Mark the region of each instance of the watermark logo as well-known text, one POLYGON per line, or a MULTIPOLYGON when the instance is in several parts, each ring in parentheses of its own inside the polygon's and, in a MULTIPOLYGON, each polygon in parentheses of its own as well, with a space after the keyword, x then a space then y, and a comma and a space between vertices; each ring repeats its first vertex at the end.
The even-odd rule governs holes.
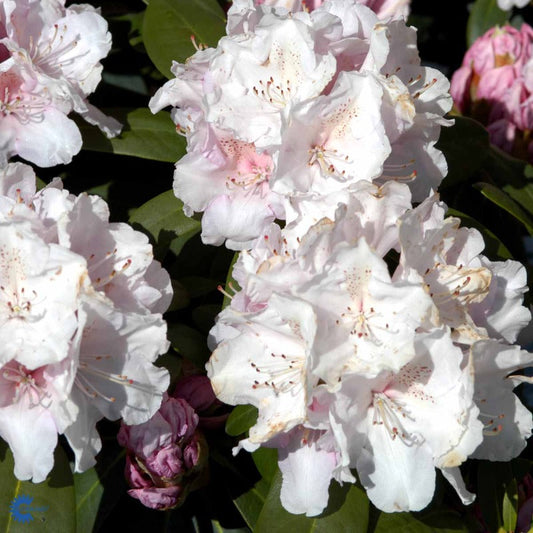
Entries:
POLYGON ((21 495, 14 498, 10 506, 10 512, 14 520, 21 523, 28 523, 34 520, 33 513, 38 512, 43 512, 47 510, 49 506, 39 507, 31 506, 33 501, 33 497, 26 495, 21 495))

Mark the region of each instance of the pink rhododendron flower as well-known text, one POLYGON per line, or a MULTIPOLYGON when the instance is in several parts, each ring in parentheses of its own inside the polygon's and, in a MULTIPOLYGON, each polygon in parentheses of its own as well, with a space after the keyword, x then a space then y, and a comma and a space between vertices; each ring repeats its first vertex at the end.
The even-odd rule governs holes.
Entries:
POLYGON ((533 127, 532 96, 533 82, 531 77, 533 73, 533 28, 524 23, 519 30, 507 25, 491 29, 475 41, 464 57, 462 66, 452 77, 451 92, 457 107, 461 112, 478 119, 487 127, 492 142, 506 151, 518 157, 529 159, 533 150, 530 146, 528 132, 533 127))
POLYGON ((163 510, 179 506, 190 491, 200 487, 203 483, 206 469, 207 444, 201 433, 197 428, 199 419, 193 408, 184 399, 165 396, 160 408, 148 421, 138 425, 130 426, 123 423, 117 436, 118 442, 128 450, 125 474, 128 482, 132 488, 127 492, 133 497, 140 500, 142 504, 150 508, 163 510))

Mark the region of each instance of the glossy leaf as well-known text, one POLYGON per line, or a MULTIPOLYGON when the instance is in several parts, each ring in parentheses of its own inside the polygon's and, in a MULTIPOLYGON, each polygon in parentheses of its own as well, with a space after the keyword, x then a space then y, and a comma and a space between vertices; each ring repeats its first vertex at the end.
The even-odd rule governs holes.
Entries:
POLYGON ((77 533, 83 533, 87 531, 92 531, 96 521, 101 498, 104 492, 104 488, 101 483, 95 468, 92 468, 83 473, 78 473, 74 474, 74 482, 76 501, 76 529, 77 533))
POLYGON ((477 183, 475 186, 485 197, 506 211, 523 224, 530 234, 533 235, 533 219, 506 193, 494 185, 487 183, 477 183))
POLYGON ((307 517, 303 515, 295 515, 290 513, 283 508, 280 501, 280 493, 282 478, 279 469, 273 480, 262 510, 254 529, 254 533, 283 533, 287 532, 310 533, 328 533, 347 530, 355 532, 366 532, 368 527, 369 511, 369 501, 364 491, 357 486, 345 483, 342 487, 333 481, 329 490, 329 500, 327 509, 318 517, 307 517))
POLYGON ((424 513, 420 513, 414 514, 406 512, 400 513, 381 513, 379 517, 373 533, 450 533, 467 532, 468 529, 460 515, 452 511, 447 511, 443 510, 424 513))
POLYGON ((231 528, 229 529, 222 526, 219 521, 213 520, 211 522, 213 533, 248 533, 250 529, 246 528, 231 528))
POLYGON ((198 329, 207 335, 215 323, 216 316, 220 313, 221 309, 220 305, 216 304, 207 304, 196 307, 192 312, 192 318, 194 323, 198 329))
POLYGON ((234 503, 243 518, 251 529, 254 530, 264 505, 271 485, 264 479, 260 479, 251 489, 235 498, 234 503))
POLYGON ((80 120, 77 121, 83 138, 83 149, 91 151, 112 153, 131 156, 160 161, 174 163, 184 155, 186 145, 184 137, 176 133, 175 126, 168 112, 162 111, 155 115, 147 108, 132 109, 117 108, 104 110, 106 113, 114 117, 123 124, 123 131, 119 136, 109 140, 98 128, 80 120))
POLYGON ((269 483, 271 483, 275 476, 278 469, 278 452, 276 448, 272 448, 260 447, 259 449, 252 453, 252 457, 257 468, 262 477, 269 483))
POLYGON ((169 324, 168 331, 168 338, 173 348, 185 358, 193 362, 198 368, 202 369, 209 358, 210 352, 207 346, 205 336, 195 329, 183 324, 169 324))
POLYGON ((441 189, 449 187, 468 180, 471 176, 481 168, 486 158, 489 147, 489 138, 487 130, 478 122, 467 117, 456 116, 452 127, 442 127, 440 137, 436 147, 444 152, 448 166, 448 173, 442 182, 441 189))
POLYGON ((248 431, 251 426, 254 425, 257 419, 258 411, 255 406, 247 405, 237 405, 230 414, 226 422, 226 433, 232 436, 238 436, 248 431))
POLYGON ((21 481, 15 478, 13 472, 14 464, 13 455, 3 440, 0 444, 0 504, 0 531, 7 533, 19 533, 31 531, 38 531, 43 533, 72 532, 76 531, 76 519, 74 485, 69 463, 66 454, 60 446, 56 447, 55 458, 55 465, 47 480, 41 483, 35 484, 30 481, 21 481), (31 515, 32 519, 28 524, 18 520, 10 511, 10 507, 15 499, 25 495, 33 500, 26 505, 22 504, 19 508, 21 520, 31 515), (36 509, 32 513, 31 508, 36 509))
POLYGON ((518 505, 518 490, 516 480, 512 479, 506 486, 503 499, 502 508, 502 520, 505 531, 515 531, 517 521, 518 505))
POLYGON ((170 70, 173 61, 184 62, 187 58, 195 53, 196 49, 191 39, 192 35, 198 45, 216 46, 217 42, 225 33, 225 18, 224 13, 216 0, 150 0, 144 18, 143 33, 144 43, 149 56, 152 61, 161 73, 168 77, 173 77, 170 70))
POLYGON ((478 465, 478 475, 477 479, 478 493, 478 499, 483 519, 491 531, 498 531, 499 528, 504 527, 505 518, 512 520, 509 503, 513 504, 515 502, 509 501, 505 509, 506 515, 504 515, 504 499, 508 489, 512 493, 512 484, 517 485, 513 475, 513 471, 510 463, 498 462, 480 461, 478 465))
POLYGON ((497 0, 476 0, 471 9, 467 27, 467 45, 471 46, 473 42, 491 28, 497 25, 502 25, 508 22, 510 11, 503 11, 498 7, 497 0))
POLYGON ((187 217, 183 212, 183 203, 174 196, 173 191, 167 191, 150 200, 137 209, 130 218, 129 222, 134 226, 138 226, 148 234, 152 239, 153 243, 157 244, 161 248, 165 248, 169 244, 171 240, 179 239, 181 247, 193 236, 201 230, 201 223, 195 219, 187 217))
POLYGON ((498 186, 533 217, 533 167, 522 160, 513 157, 492 145, 490 149, 487 153, 487 158, 484 171, 489 175, 494 184, 498 186))

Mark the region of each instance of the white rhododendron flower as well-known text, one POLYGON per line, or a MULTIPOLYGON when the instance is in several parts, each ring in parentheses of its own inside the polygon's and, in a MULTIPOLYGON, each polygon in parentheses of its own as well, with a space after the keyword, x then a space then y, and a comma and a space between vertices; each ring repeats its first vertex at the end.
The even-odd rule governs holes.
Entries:
POLYGON ((69 162, 81 147, 81 137, 78 127, 66 116, 74 110, 90 123, 97 125, 110 137, 117 135, 121 128, 117 121, 104 115, 87 101, 87 96, 95 90, 101 78, 102 66, 99 61, 106 57, 111 47, 111 37, 107 29, 107 23, 95 8, 87 4, 64 7, 64 1, 53 2, 40 2, 32 0, 7 0, 0 5, 0 121, 2 132, 0 136, 0 166, 5 166, 11 156, 18 155, 43 167, 69 162))
POLYGON ((469 344, 482 338, 494 337, 504 339, 508 342, 515 342, 518 334, 530 321, 531 313, 522 305, 523 295, 527 289, 525 268, 516 261, 492 262, 482 255, 484 244, 481 234, 476 229, 460 228, 460 220, 452 217, 444 218, 446 209, 435 194, 400 219, 399 239, 402 247, 400 266, 395 275, 395 279, 423 278, 429 292, 439 311, 440 321, 452 327, 457 341, 469 344))
POLYGON ((0 171, 0 278, 3 355, 0 364, 0 436, 7 441, 14 453, 16 477, 39 482, 46 478, 53 465, 53 453, 59 434, 64 434, 74 450, 76 472, 92 467, 101 444, 95 425, 101 418, 116 420, 123 417, 129 425, 145 422, 157 411, 169 382, 168 371, 154 366, 156 358, 167 350, 166 325, 161 315, 168 307, 172 294, 169 276, 154 259, 146 236, 121 223, 109 223, 107 205, 101 198, 85 195, 75 196, 62 189, 60 180, 56 179, 48 186, 36 193, 34 172, 24 164, 15 163, 0 171))
POLYGON ((232 273, 240 287, 212 330, 210 342, 216 348, 206 368, 217 395, 229 404, 252 404, 258 408, 258 420, 238 446, 252 452, 259 446, 278 448, 282 477, 281 502, 288 511, 314 516, 326 508, 328 480, 353 483, 356 472, 374 505, 387 512, 421 510, 431 502, 438 468, 467 505, 476 497, 467 490, 458 467, 470 457, 508 460, 521 452, 533 425, 532 416, 511 391, 524 377, 507 375, 533 362, 533 356, 510 344, 531 316, 522 303, 526 280, 510 278, 520 270, 517 262, 495 263, 482 256, 483 240, 477 231, 460 227, 457 219, 444 217, 446 208, 434 195, 413 210, 408 185, 391 182, 380 186, 362 180, 349 200, 333 193, 340 205, 323 207, 333 218, 323 217, 311 225, 299 221, 309 211, 315 219, 321 214, 312 201, 303 201, 294 212, 294 221, 283 230, 273 224, 250 251, 242 251, 232 273), (304 480, 314 479, 313 491, 304 480))
POLYGON ((452 106, 447 80, 437 70, 421 66, 416 47, 416 30, 407 27, 401 18, 381 20, 371 9, 353 0, 331 0, 311 6, 298 2, 234 2, 228 13, 228 35, 221 39, 216 48, 201 49, 184 64, 173 63, 172 72, 176 77, 165 84, 150 101, 153 113, 170 105, 177 130, 187 137, 187 154, 175 165, 174 192, 184 203, 184 213, 203 212, 202 239, 206 243, 226 246, 236 250, 249 249, 272 222, 290 218, 295 204, 305 195, 319 203, 326 202, 332 193, 343 191, 351 192, 361 180, 384 184, 390 181, 407 182, 416 201, 421 201, 440 183, 447 169, 443 156, 435 147, 442 126, 451 124, 442 117, 452 106))
POLYGON ((530 0, 497 0, 498 6, 500 9, 505 10, 509 10, 514 6, 520 8, 522 8, 529 4, 530 0))

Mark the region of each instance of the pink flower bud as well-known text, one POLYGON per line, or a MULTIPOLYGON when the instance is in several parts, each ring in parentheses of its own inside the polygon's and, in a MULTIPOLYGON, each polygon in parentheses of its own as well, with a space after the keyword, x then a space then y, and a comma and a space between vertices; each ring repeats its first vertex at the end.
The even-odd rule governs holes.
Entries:
POLYGON ((450 91, 456 106, 461 112, 478 120, 486 126, 489 131, 492 142, 504 150, 516 156, 531 160, 528 136, 525 132, 533 127, 532 93, 533 85, 533 28, 524 23, 519 30, 507 25, 491 29, 475 41, 466 54, 461 67, 453 74, 450 91))
POLYGON ((155 509, 166 509, 180 505, 190 491, 200 487, 203 483, 206 463, 207 447, 205 440, 198 429, 198 416, 193 409, 184 399, 169 397, 165 394, 160 410, 147 422, 134 426, 122 424, 117 437, 118 442, 127 449, 125 476, 132 489, 128 494, 138 499, 146 506, 155 509))
POLYGON ((161 488, 157 487, 138 489, 133 489, 128 491, 129 495, 137 499, 145 506, 152 509, 160 510, 164 510, 175 507, 181 502, 182 498, 183 488, 179 486, 172 486, 161 488))
POLYGON ((180 380, 176 385, 173 395, 176 398, 182 398, 187 401, 188 404, 193 407, 195 411, 201 413, 209 409, 217 400, 208 377, 203 375, 190 375, 180 380))

